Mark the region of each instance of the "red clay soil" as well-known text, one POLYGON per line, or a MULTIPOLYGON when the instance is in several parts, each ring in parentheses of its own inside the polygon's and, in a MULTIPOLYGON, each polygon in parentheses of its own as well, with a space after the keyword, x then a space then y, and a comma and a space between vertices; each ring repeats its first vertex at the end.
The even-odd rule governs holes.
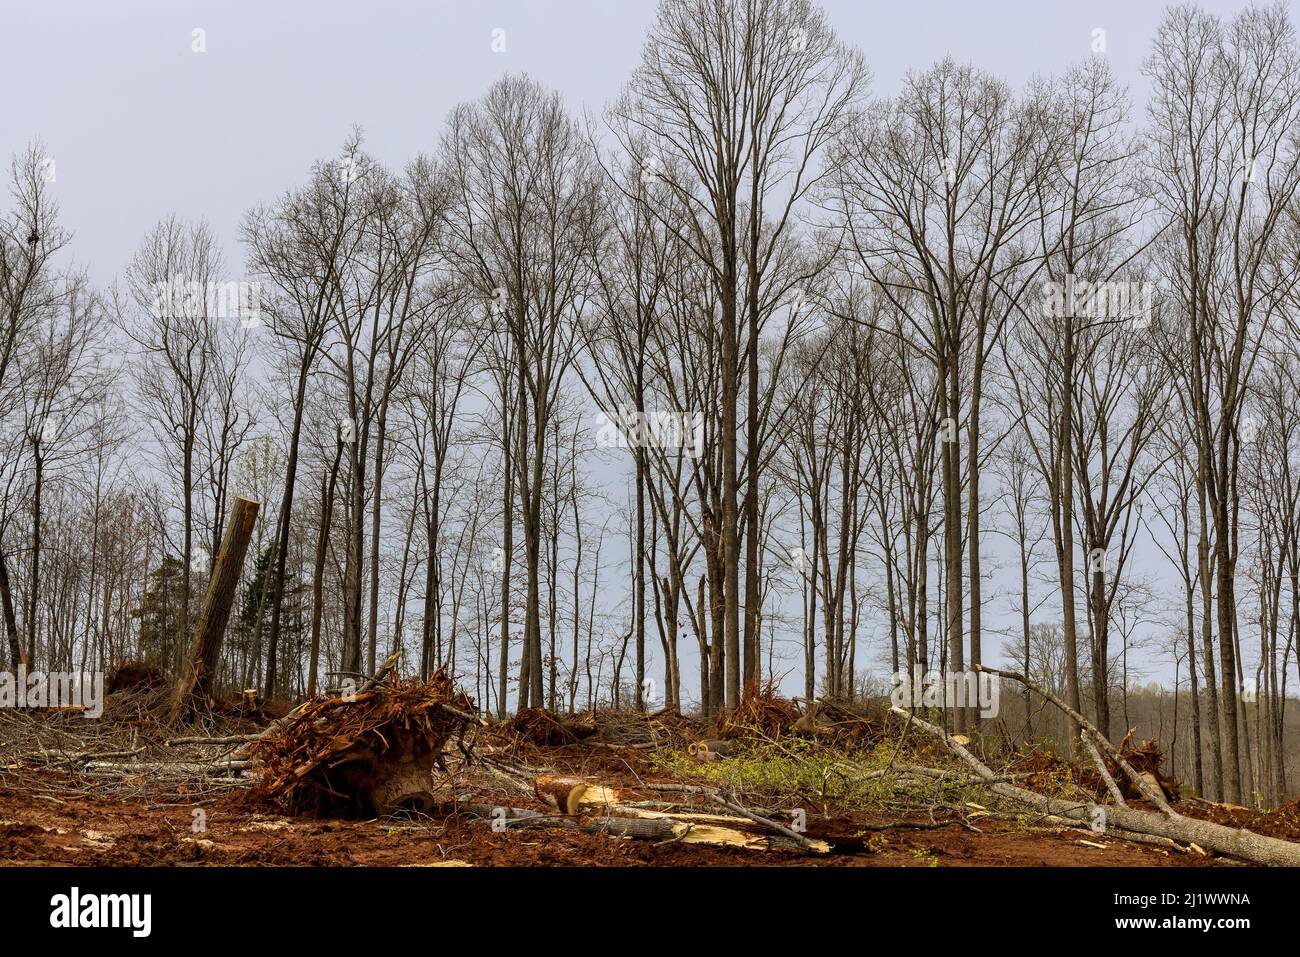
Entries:
POLYGON ((1251 830, 1257 833, 1290 841, 1300 842, 1300 798, 1268 811, 1260 811, 1242 807, 1227 805, 1198 806, 1187 809, 1186 813, 1227 826, 1251 830))
MULTIPOLYGON (((235 792, 203 804, 205 830, 194 832, 194 807, 171 798, 118 800, 60 793, 56 788, 40 798, 41 774, 0 788, 0 865, 192 866, 219 865, 340 866, 427 866, 453 861, 482 866, 1194 866, 1211 864, 1207 859, 1055 827, 1024 827, 1014 821, 974 820, 980 834, 956 824, 935 830, 890 829, 882 832, 864 830, 863 825, 897 820, 860 813, 827 820, 808 808, 808 834, 833 843, 837 852, 827 855, 753 851, 677 843, 658 844, 566 830, 515 830, 495 834, 487 821, 454 812, 404 819, 358 819, 279 815, 257 805, 246 792, 235 792), (1081 838, 1106 846, 1098 849, 1078 843, 1081 838)), ((632 749, 592 749, 580 744, 546 751, 549 765, 626 787, 650 779, 644 754, 632 749)), ((516 806, 528 803, 516 795, 508 801, 516 806)))

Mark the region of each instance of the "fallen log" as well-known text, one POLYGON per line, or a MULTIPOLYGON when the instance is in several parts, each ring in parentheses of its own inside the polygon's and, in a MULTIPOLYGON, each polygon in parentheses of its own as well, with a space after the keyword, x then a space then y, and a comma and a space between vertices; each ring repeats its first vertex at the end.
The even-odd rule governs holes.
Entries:
POLYGON ((542 774, 537 780, 535 787, 537 795, 548 804, 570 815, 596 811, 636 818, 664 818, 693 827, 691 832, 679 835, 685 843, 710 843, 747 847, 788 846, 815 853, 828 853, 832 849, 826 842, 809 838, 729 799, 723 797, 716 789, 683 785, 680 790, 701 794, 734 815, 658 811, 631 806, 623 801, 619 791, 572 778, 542 774))
MULTIPOLYGON (((506 808, 504 818, 499 813, 494 816, 503 821, 507 829, 526 828, 559 828, 631 839, 649 839, 666 842, 732 847, 756 851, 791 850, 827 853, 831 847, 823 841, 810 841, 807 848, 776 834, 769 834, 743 829, 751 823, 745 819, 703 814, 673 814, 619 806, 606 815, 586 816, 567 816, 542 815, 519 808, 506 808)), ((492 808, 487 808, 487 813, 479 816, 493 817, 492 808)))
POLYGON ((617 792, 598 785, 593 785, 576 778, 545 774, 537 778, 534 787, 535 795, 545 803, 565 814, 574 815, 585 809, 604 807, 617 804, 617 792))
POLYGON ((254 740, 260 735, 252 734, 242 734, 219 737, 191 736, 166 739, 165 743, 168 747, 187 745, 229 745, 242 743, 254 740))
POLYGON ((151 774, 155 775, 180 774, 201 776, 209 774, 246 770, 252 766, 252 761, 225 761, 210 763, 186 762, 136 762, 90 761, 83 765, 83 770, 90 772, 103 772, 129 774, 151 774))
POLYGON ((84 753, 68 753, 49 758, 50 763, 59 764, 75 764, 79 762, 101 761, 111 759, 134 757, 145 752, 145 747, 139 747, 133 750, 124 750, 84 753))
POLYGON ((479 818, 502 822, 507 830, 523 828, 553 828, 605 834, 633 839, 671 839, 675 837, 672 822, 648 818, 603 816, 594 820, 548 815, 526 808, 506 807, 475 803, 458 802, 450 807, 456 812, 467 813, 479 818))
POLYGON ((1154 785, 1136 771, 1105 735, 1083 716, 1051 692, 1039 686, 1021 674, 977 664, 974 669, 1021 683, 1055 706, 1069 717, 1087 733, 1131 780, 1141 795, 1167 814, 1174 814, 1158 784, 1154 785))
POLYGON ((1085 732, 1081 732, 1080 738, 1105 784, 1107 789, 1111 796, 1114 803, 1119 806, 1127 806, 1119 787, 1107 769, 1103 760, 1095 745, 1085 732))
POLYGON ((673 840, 678 836, 673 822, 668 820, 618 817, 603 817, 593 820, 580 820, 571 818, 541 816, 507 820, 507 829, 526 828, 556 828, 577 830, 589 833, 601 833, 620 838, 666 841, 673 840))
MULTIPOLYGON (((1165 838, 1188 845, 1195 844, 1218 853, 1269 866, 1300 866, 1300 844, 1260 835, 1244 829, 1232 828, 1172 812, 1150 812, 1127 807, 1103 806, 1107 827, 1114 826, 1125 831, 1165 838)), ((962 745, 941 729, 912 714, 912 721, 919 727, 938 738, 959 758, 976 771, 994 793, 1044 812, 1077 821, 1089 821, 1095 808, 1101 807, 1090 801, 1070 802, 1052 798, 997 780, 997 775, 962 745)), ((906 710, 894 706, 893 711, 903 716, 910 715, 906 710)))

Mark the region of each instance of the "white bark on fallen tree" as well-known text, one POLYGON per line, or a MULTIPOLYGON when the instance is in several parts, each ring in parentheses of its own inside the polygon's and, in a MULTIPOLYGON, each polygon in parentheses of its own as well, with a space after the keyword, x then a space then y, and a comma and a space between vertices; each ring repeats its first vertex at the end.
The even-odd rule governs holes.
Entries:
POLYGON ((487 805, 461 803, 457 808, 481 817, 499 817, 507 829, 526 828, 560 828, 634 839, 650 839, 662 842, 708 845, 761 851, 782 850, 829 852, 830 846, 823 841, 809 840, 807 845, 797 843, 778 833, 757 833, 751 820, 719 815, 659 812, 620 804, 581 804, 579 815, 545 815, 522 808, 497 808, 487 805))
POLYGON ((1174 814, 1157 783, 1150 782, 1144 776, 1137 773, 1120 752, 1099 729, 1058 697, 1020 674, 976 664, 974 669, 1019 682, 1060 709, 1093 738, 1116 764, 1131 780, 1141 795, 1168 814, 1174 814))
MULTIPOLYGON (((1172 812, 1151 812, 1126 807, 1104 806, 1107 823, 1125 831, 1165 838, 1185 844, 1195 844, 1208 850, 1255 863, 1272 866, 1300 866, 1300 844, 1261 835, 1248 830, 1228 827, 1172 812)), ((891 711, 912 719, 915 725, 937 737, 958 757, 973 769, 994 793, 1044 812, 1079 821, 1089 821, 1093 809, 1101 806, 1091 802, 1072 802, 1051 798, 999 780, 997 775, 963 746, 939 728, 895 706, 891 711)))
MULTIPOLYGON (((536 780, 535 791, 539 798, 564 813, 576 814, 584 810, 600 810, 637 817, 671 817, 680 821, 688 821, 703 829, 700 834, 710 834, 709 828, 719 832, 712 835, 717 843, 736 844, 737 840, 732 836, 720 832, 727 829, 747 831, 754 825, 772 833, 779 843, 788 842, 803 850, 818 853, 827 853, 831 847, 824 842, 812 839, 767 817, 724 797, 717 789, 698 786, 673 787, 688 793, 700 793, 735 816, 674 813, 670 814, 635 808, 623 803, 617 790, 588 783, 576 778, 543 774, 536 780)), ((744 844, 756 846, 752 838, 745 838, 744 844)), ((700 836, 698 842, 707 842, 700 836)))

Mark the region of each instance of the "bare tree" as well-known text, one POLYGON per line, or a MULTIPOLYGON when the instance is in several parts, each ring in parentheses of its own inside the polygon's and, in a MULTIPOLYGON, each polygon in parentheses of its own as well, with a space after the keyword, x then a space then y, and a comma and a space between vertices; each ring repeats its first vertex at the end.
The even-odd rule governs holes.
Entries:
POLYGON ((759 343, 765 321, 780 302, 789 300, 790 275, 772 281, 801 203, 825 173, 818 157, 847 121, 867 74, 860 55, 840 43, 821 11, 804 0, 664 0, 644 48, 642 59, 617 110, 627 147, 644 136, 648 154, 633 150, 684 214, 682 237, 688 249, 705 264, 717 289, 720 327, 722 481, 721 524, 727 706, 737 704, 743 686, 757 685, 761 604, 759 578, 759 496, 764 418, 761 413, 759 343), (740 383, 746 386, 745 438, 748 472, 743 503, 739 497, 742 464, 739 457, 740 383), (740 580, 741 521, 745 526, 745 622, 742 646, 740 580))
POLYGON ((577 317, 591 291, 590 251, 595 245, 594 232, 600 227, 599 182, 594 156, 576 123, 567 115, 558 96, 525 79, 509 77, 498 82, 481 101, 463 105, 453 112, 443 144, 444 160, 454 185, 450 221, 457 266, 466 283, 478 290, 484 302, 496 305, 508 330, 518 404, 512 471, 520 498, 527 570, 523 655, 520 671, 520 707, 539 706, 544 702, 540 600, 542 505, 547 436, 565 377, 576 356, 577 317))
POLYGON ((1197 459, 1197 485, 1207 504, 1212 546, 1201 546, 1201 574, 1209 582, 1209 547, 1213 548, 1220 675, 1219 720, 1224 746, 1225 797, 1238 803, 1243 795, 1237 693, 1235 570, 1237 547, 1239 429, 1248 378, 1258 356, 1262 333, 1273 321, 1298 277, 1294 266, 1275 254, 1273 245, 1300 186, 1300 159, 1294 131, 1300 116, 1300 72, 1293 26, 1283 6, 1248 8, 1228 23, 1193 7, 1172 8, 1163 19, 1146 66, 1153 87, 1150 111, 1156 198, 1172 236, 1161 263, 1184 334, 1175 338, 1189 347, 1174 356, 1175 372, 1187 396, 1197 459))

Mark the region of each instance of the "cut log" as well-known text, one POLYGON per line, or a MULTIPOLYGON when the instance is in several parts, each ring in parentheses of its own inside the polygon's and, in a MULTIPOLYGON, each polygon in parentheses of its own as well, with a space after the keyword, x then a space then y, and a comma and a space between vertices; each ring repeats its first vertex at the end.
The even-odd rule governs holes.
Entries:
POLYGON ((732 755, 736 748, 731 742, 715 740, 704 740, 689 744, 687 750, 688 755, 698 761, 712 761, 732 755))
POLYGON ((727 801, 711 789, 701 789, 714 801, 739 816, 684 812, 666 812, 632 806, 622 802, 620 791, 574 778, 542 774, 535 782, 535 793, 547 804, 568 815, 599 813, 631 819, 666 820, 673 822, 675 830, 672 836, 683 843, 697 843, 760 849, 795 849, 821 853, 830 852, 831 846, 825 842, 808 838, 753 812, 727 801))
POLYGON ((535 793, 540 800, 564 814, 575 815, 584 809, 599 808, 617 804, 618 800, 617 792, 607 788, 589 783, 576 778, 546 774, 538 777, 535 783, 535 793))
POLYGON ((259 508, 258 502, 236 496, 226 529, 214 563, 209 585, 199 615, 190 649, 172 698, 169 719, 173 724, 188 716, 194 699, 206 699, 211 690, 212 679, 220 654, 226 626, 235 597, 247 547, 252 536, 259 508))

